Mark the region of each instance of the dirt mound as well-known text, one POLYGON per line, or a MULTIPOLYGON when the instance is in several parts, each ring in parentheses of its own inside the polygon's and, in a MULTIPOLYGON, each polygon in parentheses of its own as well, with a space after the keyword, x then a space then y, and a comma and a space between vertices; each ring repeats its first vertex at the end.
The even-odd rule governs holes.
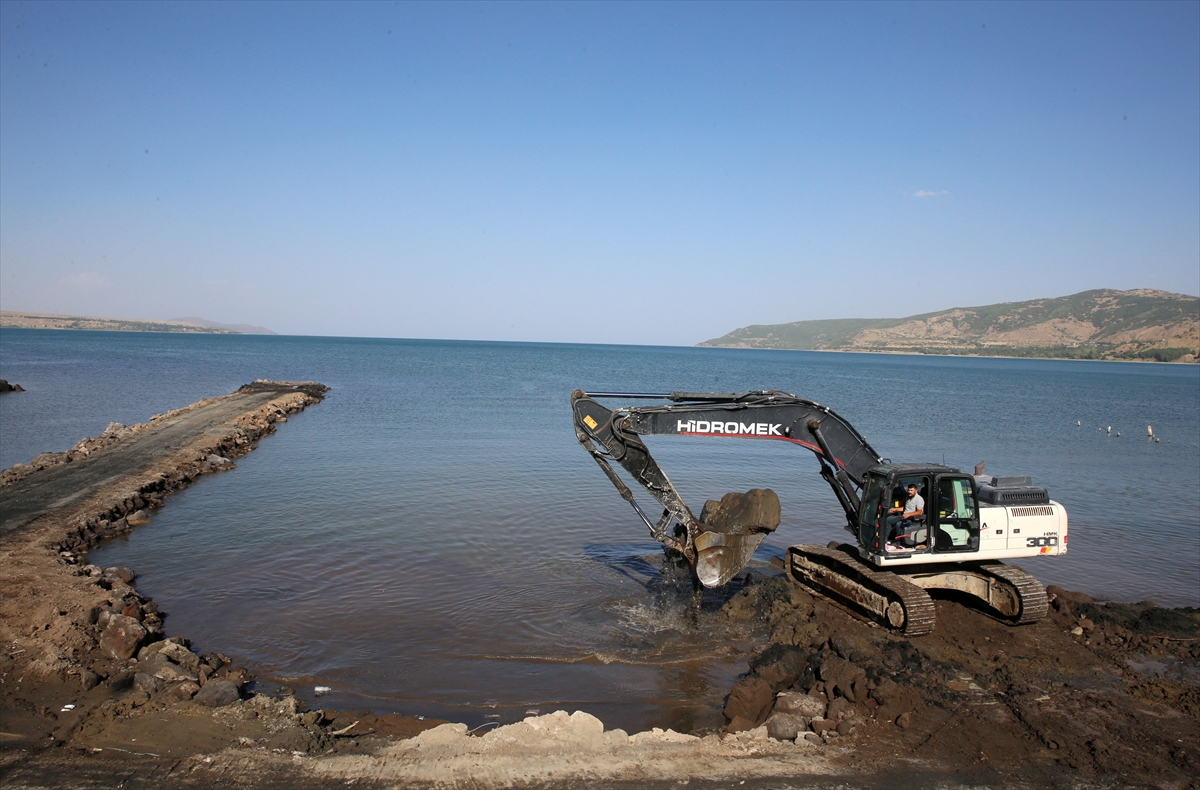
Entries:
POLYGON ((1195 609, 1163 609, 1150 604, 1097 604, 1086 596, 1051 587, 1051 614, 1044 622, 1017 628, 953 600, 937 599, 937 627, 934 633, 909 640, 860 620, 778 577, 751 582, 724 607, 728 617, 761 619, 772 634, 770 646, 755 655, 726 701, 727 729, 735 731, 763 725, 780 734, 854 749, 858 766, 882 769, 919 758, 969 771, 982 783, 1052 785, 1065 781, 1088 782, 1123 776, 1135 786, 1200 788, 1200 620, 1195 609))

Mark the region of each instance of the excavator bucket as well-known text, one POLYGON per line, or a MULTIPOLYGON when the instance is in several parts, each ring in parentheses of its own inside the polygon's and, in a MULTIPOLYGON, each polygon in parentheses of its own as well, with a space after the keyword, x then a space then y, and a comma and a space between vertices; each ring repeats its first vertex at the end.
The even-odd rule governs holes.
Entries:
POLYGON ((703 586, 710 588, 723 586, 747 565, 763 539, 779 526, 781 513, 778 496, 771 489, 752 489, 744 493, 731 492, 716 500, 707 501, 698 520, 701 530, 695 541, 696 557, 695 572, 703 586))
POLYGON ((712 532, 702 532, 695 541, 697 550, 696 573, 704 587, 713 588, 724 585, 746 566, 765 537, 764 533, 741 535, 729 535, 712 532))

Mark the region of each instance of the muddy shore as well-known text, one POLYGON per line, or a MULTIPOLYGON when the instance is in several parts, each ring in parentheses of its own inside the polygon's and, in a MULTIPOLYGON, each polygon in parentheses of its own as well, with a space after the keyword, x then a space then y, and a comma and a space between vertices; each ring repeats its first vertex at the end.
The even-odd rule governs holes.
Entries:
POLYGON ((720 616, 757 625, 754 656, 726 702, 729 725, 721 732, 621 732, 584 713, 559 712, 472 734, 464 725, 365 711, 308 710, 292 696, 255 694, 253 674, 233 656, 193 653, 185 635, 171 633, 153 601, 137 593, 135 569, 97 568, 86 561, 89 547, 151 519, 168 495, 205 474, 225 472, 290 415, 318 402, 326 390, 318 384, 256 382, 229 396, 202 401, 136 426, 112 425, 100 436, 0 473, 0 777, 11 787, 154 787, 193 787, 226 784, 248 787, 647 787, 1107 787, 1200 788, 1200 611, 1106 602, 1051 587, 1051 616, 1039 624, 1015 629, 955 599, 938 599, 936 632, 909 640, 862 622, 777 575, 755 576, 724 604, 720 616))

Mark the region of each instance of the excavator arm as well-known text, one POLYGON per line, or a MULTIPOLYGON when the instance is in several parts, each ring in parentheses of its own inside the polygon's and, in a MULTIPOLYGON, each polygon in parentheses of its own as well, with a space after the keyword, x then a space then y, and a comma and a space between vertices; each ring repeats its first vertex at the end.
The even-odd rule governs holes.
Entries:
POLYGON ((782 391, 756 391, 740 393, 587 393, 576 389, 571 398, 577 438, 648 527, 655 540, 683 554, 704 586, 713 587, 726 583, 744 567, 766 533, 730 534, 704 530, 639 437, 646 435, 698 436, 786 441, 812 451, 820 461, 822 477, 828 482, 845 511, 849 527, 853 532, 861 490, 870 467, 883 461, 851 424, 830 409, 782 391), (654 521, 645 513, 609 461, 618 463, 664 507, 662 515, 654 521), (609 409, 594 398, 629 398, 667 400, 667 404, 609 409), (672 532, 668 529, 675 521, 682 527, 672 532))

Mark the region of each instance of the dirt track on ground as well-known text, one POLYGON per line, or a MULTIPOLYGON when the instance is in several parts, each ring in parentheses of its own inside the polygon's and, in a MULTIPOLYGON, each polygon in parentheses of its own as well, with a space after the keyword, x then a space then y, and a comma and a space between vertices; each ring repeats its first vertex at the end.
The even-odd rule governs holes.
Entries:
POLYGON ((0 778, 6 787, 346 787, 724 787, 1063 787, 1200 788, 1200 612, 1141 604, 1099 604, 1082 595, 1052 588, 1052 615, 1041 623, 1016 629, 956 600, 938 599, 936 632, 909 640, 863 622, 777 575, 754 579, 724 605, 721 616, 757 625, 759 647, 729 700, 741 733, 609 732, 588 714, 553 713, 473 735, 460 725, 362 711, 306 710, 292 697, 254 695, 249 671, 228 656, 193 654, 182 635, 166 635, 154 602, 139 595, 132 571, 88 566, 86 548, 147 518, 166 496, 202 475, 225 470, 285 418, 318 400, 323 389, 259 384, 235 395, 209 400, 132 427, 116 426, 73 449, 0 474, 0 778), (773 713, 800 696, 819 709, 795 742, 769 737, 773 713))

